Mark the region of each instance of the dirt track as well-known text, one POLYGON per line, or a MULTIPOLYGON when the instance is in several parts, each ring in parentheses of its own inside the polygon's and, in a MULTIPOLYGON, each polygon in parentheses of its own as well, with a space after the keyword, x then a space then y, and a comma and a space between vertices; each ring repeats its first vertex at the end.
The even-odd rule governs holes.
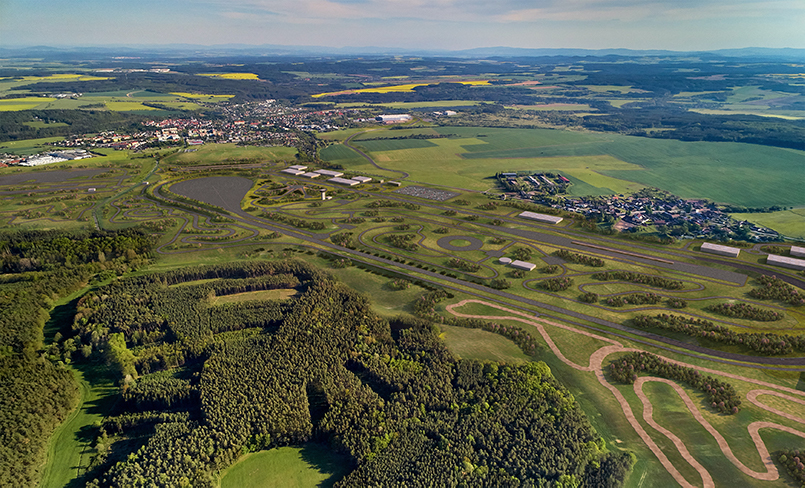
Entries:
MULTIPOLYGON (((610 383, 605 377, 602 366, 604 359, 611 354, 618 352, 631 352, 640 350, 625 347, 618 341, 559 323, 538 318, 492 303, 480 300, 469 299, 447 306, 447 312, 460 317, 495 320, 514 320, 530 325, 536 328, 551 350, 562 362, 575 369, 594 373, 601 384, 611 392, 619 404, 627 420, 669 473, 681 486, 690 487, 698 486, 686 480, 639 422, 628 402, 617 387, 610 383), (591 355, 587 366, 577 364, 566 358, 544 328, 543 323, 611 344, 598 349, 591 355), (515 315, 509 316, 491 316, 463 314, 454 310, 470 303, 482 304, 515 315)), ((805 432, 772 422, 760 421, 751 423, 747 428, 765 468, 764 472, 754 471, 743 464, 733 453, 727 441, 707 420, 685 390, 674 382, 663 378, 641 377, 634 383, 634 392, 643 404, 643 418, 646 423, 673 442, 679 453, 699 474, 703 488, 710 488, 715 486, 712 476, 695 458, 681 439, 653 420, 653 407, 642 388, 646 382, 660 382, 670 385, 683 401, 692 415, 713 437, 724 455, 744 474, 758 480, 771 481, 779 478, 779 474, 766 446, 759 434, 759 429, 775 429, 805 438, 805 432)), ((765 405, 758 400, 759 395, 771 395, 805 406, 805 393, 800 391, 770 383, 712 369, 696 366, 701 371, 759 385, 768 388, 752 390, 747 394, 746 400, 759 408, 801 424, 805 424, 805 419, 765 405)), ((678 364, 685 363, 662 357, 667 361, 678 364)))

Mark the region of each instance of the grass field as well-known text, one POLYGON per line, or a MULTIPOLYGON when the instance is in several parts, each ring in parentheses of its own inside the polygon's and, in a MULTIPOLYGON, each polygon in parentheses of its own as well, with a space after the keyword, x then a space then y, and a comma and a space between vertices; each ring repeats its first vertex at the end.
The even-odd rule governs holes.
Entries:
MULTIPOLYGON (((532 170, 554 170, 564 172, 604 192, 608 189, 617 192, 645 186, 660 187, 684 198, 707 198, 719 202, 750 206, 805 206, 805 192, 801 191, 801 181, 805 181, 805 153, 800 151, 737 143, 686 142, 681 141, 534 129, 515 129, 441 127, 434 129, 441 134, 455 134, 457 138, 429 140, 437 146, 372 152, 371 156, 383 167, 402 170, 411 174, 411 179, 428 183, 483 191, 495 184, 488 179, 499 171, 532 170)), ((433 129, 413 129, 411 133, 432 133, 433 129)), ((379 137, 385 132, 378 130, 365 137, 379 137)), ((394 136, 400 136, 407 131, 395 131, 394 136)))
POLYGON ((275 289, 273 290, 265 290, 213 297, 211 300, 212 305, 221 305, 229 303, 236 303, 254 300, 282 300, 294 297, 298 292, 294 289, 275 289))
POLYGON ((68 485, 78 475, 83 474, 90 459, 90 444, 94 439, 85 437, 85 432, 97 422, 101 421, 115 402, 119 391, 113 380, 107 377, 108 371, 104 368, 81 366, 80 369, 73 369, 81 393, 79 405, 51 437, 41 485, 42 488, 61 488, 68 485))
POLYGON ((517 345, 510 340, 497 334, 479 329, 471 329, 440 324, 442 332, 440 336, 448 344, 451 352, 458 357, 464 359, 473 359, 485 361, 497 361, 509 363, 517 363, 531 360, 524 354, 517 345))
POLYGON ((792 237, 800 239, 805 239, 805 207, 801 207, 778 212, 766 213, 735 213, 730 215, 737 220, 746 220, 772 229, 788 237, 792 237))
POLYGON ((352 470, 344 456, 336 455, 325 446, 316 444, 308 444, 303 447, 283 447, 246 455, 241 460, 226 471, 220 482, 220 488, 272 488, 277 487, 292 488, 330 487, 352 470))
POLYGON ((207 144, 198 147, 198 150, 190 153, 180 153, 169 158, 167 162, 173 162, 181 164, 201 163, 212 164, 219 164, 228 161, 235 161, 247 159, 254 159, 259 161, 292 160, 297 151, 296 148, 279 146, 275 147, 259 147, 255 146, 241 147, 231 144, 207 144))

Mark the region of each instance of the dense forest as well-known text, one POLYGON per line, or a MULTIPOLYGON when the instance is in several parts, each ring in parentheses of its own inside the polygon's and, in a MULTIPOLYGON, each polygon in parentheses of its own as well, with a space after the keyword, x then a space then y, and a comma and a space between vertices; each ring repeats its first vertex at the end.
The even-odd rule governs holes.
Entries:
POLYGON ((72 373, 65 368, 63 359, 69 362, 73 349, 69 342, 65 348, 70 351, 66 356, 50 357, 43 351, 43 331, 55 300, 82 288, 92 279, 105 279, 141 265, 150 253, 152 237, 132 231, 114 232, 70 233, 41 231, 19 231, 0 234, 0 337, 0 486, 33 486, 37 484, 49 436, 64 419, 78 399, 78 388, 72 373))
POLYGON ((78 304, 72 332, 64 335, 62 346, 69 342, 74 360, 108 362, 120 381, 122 402, 97 431, 98 454, 85 480, 89 486, 215 486, 218 471, 234 463, 243 453, 278 446, 324 441, 351 461, 353 469, 337 486, 544 486, 619 486, 634 462, 629 454, 608 452, 569 392, 557 382, 544 362, 510 365, 454 359, 438 337, 438 330, 429 320, 402 317, 389 321, 374 315, 368 301, 324 272, 299 261, 263 261, 214 266, 203 266, 118 280, 84 296, 78 304), (295 288, 302 294, 292 300, 251 300, 215 306, 214 297, 275 288, 295 288), (139 439, 135 453, 119 451, 132 439, 139 439))

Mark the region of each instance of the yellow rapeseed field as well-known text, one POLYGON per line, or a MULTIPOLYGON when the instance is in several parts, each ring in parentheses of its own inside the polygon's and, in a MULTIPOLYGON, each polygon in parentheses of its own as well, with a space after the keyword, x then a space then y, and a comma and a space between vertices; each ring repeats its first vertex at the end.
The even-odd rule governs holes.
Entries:
POLYGON ((205 74, 198 74, 201 76, 217 77, 219 78, 239 80, 258 80, 259 78, 256 74, 250 73, 209 73, 205 74))

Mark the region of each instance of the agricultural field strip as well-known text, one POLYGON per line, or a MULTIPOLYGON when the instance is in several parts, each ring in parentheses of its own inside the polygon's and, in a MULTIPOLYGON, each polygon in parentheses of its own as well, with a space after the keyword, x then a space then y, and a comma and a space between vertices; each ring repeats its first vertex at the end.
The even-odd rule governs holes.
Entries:
MULTIPOLYGON (((327 234, 319 239, 297 230, 287 230, 264 221, 238 209, 232 217, 244 223, 254 225, 275 231, 282 231, 288 236, 314 243, 318 246, 336 250, 357 257, 362 261, 368 260, 375 265, 380 263, 385 267, 395 267, 430 277, 426 281, 443 286, 447 282, 486 294, 485 299, 490 294, 513 301, 583 320, 635 336, 637 336, 688 351, 681 353, 690 355, 703 354, 707 360, 719 362, 737 361, 750 364, 756 367, 766 367, 761 365, 788 366, 805 366, 805 358, 780 358, 758 357, 712 350, 648 332, 629 328, 620 324, 516 295, 493 289, 471 282, 463 281, 409 265, 378 257, 326 242, 327 234)), ((624 337, 632 340, 643 341, 629 337, 624 337)), ((159 186, 154 188, 155 192, 159 191, 159 186)), ((587 328, 591 327, 581 324, 577 324, 587 328)), ((386 251, 392 254, 397 253, 386 251)), ((162 196, 166 200, 170 200, 162 196)))
MULTIPOLYGON (((639 349, 625 347, 615 340, 555 322, 533 317, 492 303, 471 299, 446 306, 448 312, 459 317, 492 320, 513 320, 535 327, 557 358, 567 365, 579 371, 594 373, 601 384, 614 394, 627 420, 677 482, 684 487, 693 487, 672 464, 665 454, 638 421, 629 403, 620 391, 604 377, 602 362, 608 355, 623 352, 643 352, 639 349), (612 344, 601 348, 591 355, 587 367, 571 362, 561 351, 544 328, 543 323, 612 344), (469 303, 477 303, 517 315, 509 316, 467 315, 455 310, 469 303)), ((712 476, 690 453, 680 438, 653 421, 653 406, 643 391, 645 382, 660 382, 670 385, 685 403, 691 414, 715 439, 724 455, 740 470, 745 474, 759 480, 775 480, 779 478, 779 473, 765 445, 757 432, 761 429, 775 429, 805 438, 805 432, 771 422, 753 422, 748 426, 748 430, 767 471, 763 472, 752 471, 736 458, 725 439, 702 415, 685 390, 672 381, 663 378, 639 377, 634 386, 634 391, 643 404, 643 418, 649 425, 672 441, 681 455, 700 474, 704 488, 711 488, 715 486, 712 476)), ((779 390, 805 397, 805 393, 794 389, 709 368, 694 366, 697 370, 770 388, 753 390, 747 394, 747 400, 762 409, 774 414, 782 413, 785 418, 805 425, 805 419, 781 412, 776 409, 767 407, 755 399, 761 394, 771 394, 787 400, 805 405, 805 400, 783 394, 779 390)), ((688 367, 687 363, 660 356, 664 361, 688 367)))

